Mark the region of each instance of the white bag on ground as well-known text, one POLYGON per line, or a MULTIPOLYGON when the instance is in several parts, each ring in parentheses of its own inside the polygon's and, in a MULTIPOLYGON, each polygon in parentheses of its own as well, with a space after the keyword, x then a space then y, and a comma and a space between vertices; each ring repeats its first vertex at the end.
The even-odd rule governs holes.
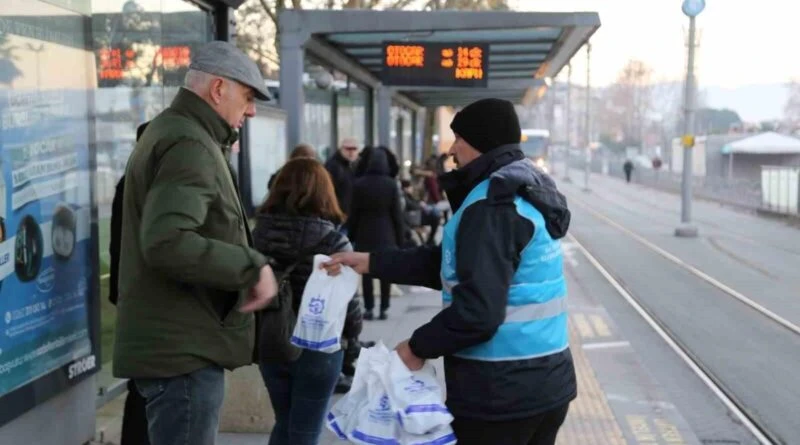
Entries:
POLYGON ((370 364, 371 356, 381 347, 388 352, 383 344, 379 342, 374 348, 362 348, 357 359, 355 370, 350 390, 335 403, 331 408, 326 418, 328 428, 342 440, 348 440, 353 430, 357 427, 358 414, 368 402, 367 385, 366 375, 370 372, 370 364))
POLYGON ((321 264, 331 259, 327 256, 323 255, 314 255, 313 270, 306 284, 298 313, 297 320, 291 339, 291 343, 299 347, 311 350, 332 353, 341 349, 340 340, 346 317, 348 304, 357 290, 359 279, 359 275, 351 268, 343 266, 340 274, 335 276, 329 276, 325 270, 320 268, 321 264))
POLYGON ((435 368, 428 363, 419 371, 412 372, 403 364, 396 352, 388 350, 381 341, 375 347, 360 350, 351 390, 332 407, 327 417, 327 427, 341 439, 360 444, 410 445, 450 445, 457 442, 450 424, 452 417, 443 402, 442 389, 435 377, 435 368))
POLYGON ((370 372, 367 376, 367 402, 358 412, 356 425, 349 437, 353 443, 367 445, 379 444, 384 445, 401 445, 400 439, 402 433, 398 419, 398 414, 392 405, 379 376, 376 372, 370 372))
POLYGON ((446 425, 440 427, 433 431, 423 435, 417 435, 409 433, 405 431, 402 432, 400 441, 401 445, 452 445, 457 443, 457 440, 453 431, 450 425, 446 425))
POLYGON ((393 406, 400 414, 404 431, 415 434, 426 434, 452 422, 453 417, 445 405, 442 389, 437 379, 434 366, 427 362, 420 370, 414 371, 409 370, 396 352, 392 351, 389 358, 388 373, 384 373, 384 383, 393 406))

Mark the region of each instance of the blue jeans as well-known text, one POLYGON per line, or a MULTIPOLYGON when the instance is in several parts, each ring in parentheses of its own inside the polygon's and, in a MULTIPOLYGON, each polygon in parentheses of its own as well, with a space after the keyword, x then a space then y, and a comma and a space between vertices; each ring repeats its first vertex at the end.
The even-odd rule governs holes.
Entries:
POLYGON ((168 378, 134 379, 137 390, 146 401, 146 409, 148 424, 148 434, 152 445, 214 445, 216 440, 220 411, 224 396, 224 370, 214 365, 181 376, 168 378))
POLYGON ((285 364, 261 364, 260 369, 270 397, 275 414, 276 423, 270 436, 269 445, 317 445, 331 397, 342 368, 343 351, 339 350, 333 354, 304 350, 299 359, 294 362, 285 364))

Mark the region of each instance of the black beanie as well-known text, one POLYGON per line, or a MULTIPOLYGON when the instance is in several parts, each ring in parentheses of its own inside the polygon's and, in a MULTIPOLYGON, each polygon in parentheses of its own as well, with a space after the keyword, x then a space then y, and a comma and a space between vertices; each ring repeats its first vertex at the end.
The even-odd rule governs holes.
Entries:
POLYGON ((450 126, 453 131, 481 153, 485 153, 502 145, 520 143, 521 137, 521 130, 517 114, 512 103, 501 99, 490 98, 476 101, 464 108, 455 115, 450 126))

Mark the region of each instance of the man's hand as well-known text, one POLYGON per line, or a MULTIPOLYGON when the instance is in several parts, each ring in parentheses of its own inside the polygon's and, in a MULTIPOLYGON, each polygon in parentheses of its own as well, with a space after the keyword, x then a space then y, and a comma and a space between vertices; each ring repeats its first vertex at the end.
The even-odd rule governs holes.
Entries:
POLYGON ((409 340, 404 340, 403 342, 399 343, 395 349, 401 359, 408 369, 412 371, 416 371, 422 368, 424 364, 425 360, 418 357, 413 353, 409 345, 409 340))
POLYGON ((278 287, 274 274, 270 266, 266 265, 261 268, 259 276, 259 280, 255 286, 250 290, 249 298, 239 309, 240 312, 245 313, 253 312, 263 309, 270 303, 277 293, 278 287))
POLYGON ((342 253, 337 253, 332 255, 330 261, 321 265, 327 272, 330 275, 334 276, 340 274, 342 265, 353 268, 356 272, 363 275, 369 273, 369 266, 370 254, 362 252, 344 252, 342 253))

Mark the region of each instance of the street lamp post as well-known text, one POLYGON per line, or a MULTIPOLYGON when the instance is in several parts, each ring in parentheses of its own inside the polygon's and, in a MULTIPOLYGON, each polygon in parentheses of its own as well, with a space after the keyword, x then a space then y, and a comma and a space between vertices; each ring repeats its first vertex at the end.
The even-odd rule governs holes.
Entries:
POLYGON ((584 171, 584 191, 590 191, 589 185, 589 181, 591 165, 591 85, 590 81, 591 71, 591 43, 587 41, 587 47, 586 90, 586 108, 585 112, 586 128, 585 164, 584 171))
POLYGON ((565 173, 564 180, 569 183, 571 180, 569 173, 570 167, 569 163, 571 144, 571 79, 572 75, 571 62, 567 67, 567 83, 566 90, 565 113, 566 136, 565 141, 566 141, 565 148, 565 173))
POLYGON ((682 139, 683 151, 682 193, 681 220, 680 226, 676 228, 675 235, 679 237, 695 237, 699 234, 697 227, 692 224, 691 217, 693 149, 695 140, 694 129, 694 106, 695 92, 694 69, 696 30, 695 22, 696 16, 705 8, 705 0, 683 0, 682 10, 689 20, 687 67, 684 95, 684 134, 682 139))

